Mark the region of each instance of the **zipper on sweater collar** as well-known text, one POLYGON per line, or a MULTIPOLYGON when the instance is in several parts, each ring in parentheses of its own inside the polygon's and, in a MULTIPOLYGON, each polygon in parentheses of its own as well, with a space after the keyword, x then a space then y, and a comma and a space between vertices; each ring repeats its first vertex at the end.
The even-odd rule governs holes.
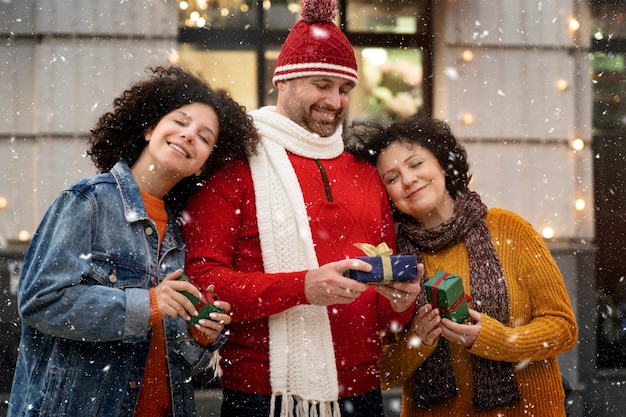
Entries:
POLYGON ((333 199, 331 191, 330 186, 326 172, 323 166, 319 160, 318 159, 314 159, 320 171, 324 185, 325 190, 326 194, 326 198, 328 202, 333 202, 333 199))

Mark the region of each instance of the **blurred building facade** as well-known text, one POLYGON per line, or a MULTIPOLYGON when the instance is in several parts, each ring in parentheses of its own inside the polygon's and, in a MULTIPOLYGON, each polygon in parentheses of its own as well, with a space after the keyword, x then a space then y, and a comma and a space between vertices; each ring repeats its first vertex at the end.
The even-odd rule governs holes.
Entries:
MULTIPOLYGON (((608 22, 623 8, 622 1, 565 0, 536 2, 513 0, 341 0, 338 22, 356 47, 360 82, 352 97, 350 117, 390 120, 419 112, 446 120, 467 148, 473 176, 472 188, 480 193, 487 205, 511 209, 526 218, 543 234, 563 273, 581 327, 578 347, 560 358, 564 377, 572 388, 568 406, 571 416, 612 416, 625 401, 619 391, 626 379, 625 365, 611 364, 612 347, 626 349, 619 340, 613 340, 605 356, 598 357, 599 322, 607 316, 597 289, 608 287, 609 307, 624 300, 612 283, 626 274, 619 266, 626 221, 621 220, 619 199, 608 201, 621 182, 606 183, 623 161, 621 138, 614 125, 599 135, 593 111, 613 111, 620 95, 609 94, 607 109, 602 108, 605 99, 594 97, 594 85, 604 81, 605 70, 594 72, 593 48, 603 48, 596 17, 602 13, 608 22), (608 169, 602 157, 608 151, 617 156, 608 169), (604 250, 597 237, 601 232, 612 244, 604 250), (593 145, 596 140, 612 144, 612 148, 593 145), (608 275, 601 276, 611 265, 616 268, 608 275), (598 198, 598 185, 604 194, 598 198)), ((176 63, 202 73, 213 85, 229 90, 235 99, 250 109, 274 102, 270 76, 282 41, 298 17, 300 1, 284 0, 129 1, 111 0, 0 0, 0 91, 0 285, 5 298, 0 299, 0 332, 16 333, 15 291, 21 257, 30 237, 53 198, 67 185, 96 172, 85 155, 87 134, 99 115, 108 110, 113 98, 151 66, 176 63)), ((606 50, 606 72, 617 65, 606 50)), ((13 345, 0 348, 10 364, 13 345)))

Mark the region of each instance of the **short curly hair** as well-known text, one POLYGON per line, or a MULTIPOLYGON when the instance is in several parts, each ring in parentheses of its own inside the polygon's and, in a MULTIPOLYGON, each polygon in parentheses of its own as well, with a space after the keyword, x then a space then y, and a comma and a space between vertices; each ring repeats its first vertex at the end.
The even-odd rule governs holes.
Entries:
POLYGON ((251 117, 246 114, 246 110, 231 98, 226 91, 212 89, 210 85, 199 77, 177 66, 163 67, 147 68, 152 74, 147 79, 136 82, 113 101, 113 110, 102 115, 90 133, 88 154, 100 172, 109 172, 118 161, 125 161, 129 166, 133 166, 148 143, 144 136, 146 132, 154 128, 164 116, 178 108, 193 103, 203 103, 211 107, 218 117, 219 131, 217 142, 201 174, 183 179, 165 197, 175 209, 181 210, 191 194, 203 184, 215 171, 228 162, 235 159, 244 159, 255 152, 259 138, 251 117))
POLYGON ((448 124, 441 120, 433 119, 408 118, 384 127, 374 122, 358 122, 352 125, 349 130, 351 132, 347 138, 347 148, 359 159, 368 161, 375 166, 382 151, 395 142, 418 145, 430 151, 435 157, 445 173, 446 189, 453 199, 467 190, 471 177, 466 149, 457 142, 448 124))

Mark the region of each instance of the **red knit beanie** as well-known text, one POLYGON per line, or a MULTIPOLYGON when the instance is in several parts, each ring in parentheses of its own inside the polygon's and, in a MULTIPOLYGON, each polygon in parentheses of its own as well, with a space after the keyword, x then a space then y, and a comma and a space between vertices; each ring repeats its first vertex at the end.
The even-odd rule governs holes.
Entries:
POLYGON ((273 80, 274 86, 279 81, 308 76, 319 75, 327 75, 341 77, 357 83, 357 64, 353 48, 341 30, 335 25, 333 20, 337 12, 336 0, 302 0, 301 17, 303 18, 294 25, 283 46, 279 55, 274 73, 273 80))

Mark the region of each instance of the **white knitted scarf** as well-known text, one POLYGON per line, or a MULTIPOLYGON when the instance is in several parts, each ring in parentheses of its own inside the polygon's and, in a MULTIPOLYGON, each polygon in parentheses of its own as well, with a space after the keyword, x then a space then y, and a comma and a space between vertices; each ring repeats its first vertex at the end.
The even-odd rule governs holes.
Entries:
MULTIPOLYGON (((326 159, 337 157, 344 150, 340 129, 331 137, 321 137, 308 131, 275 111, 275 107, 268 106, 250 112, 262 137, 257 156, 250 157, 250 164, 255 191, 258 227, 265 271, 269 273, 317 269, 318 264, 302 193, 296 174, 288 158, 287 151, 309 158, 326 159)), ((300 305, 271 316, 269 320, 270 350, 270 377, 272 390, 271 411, 270 417, 274 415, 276 395, 282 395, 280 416, 297 416, 339 417, 338 394, 338 382, 330 323, 326 306, 300 305)))

